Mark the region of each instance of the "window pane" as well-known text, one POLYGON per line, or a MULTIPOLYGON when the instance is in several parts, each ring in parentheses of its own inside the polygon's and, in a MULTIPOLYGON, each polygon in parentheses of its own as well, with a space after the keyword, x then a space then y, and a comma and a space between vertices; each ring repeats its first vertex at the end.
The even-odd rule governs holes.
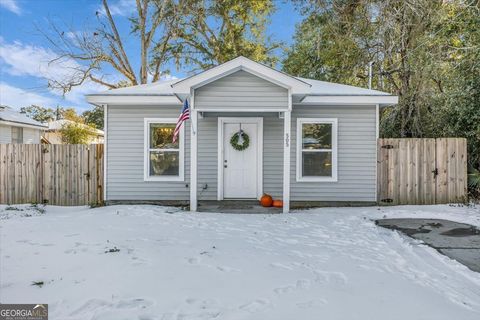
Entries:
POLYGON ((306 177, 311 176, 324 176, 328 177, 332 176, 332 152, 302 152, 302 158, 303 165, 302 170, 302 176, 306 177))
POLYGON ((150 148, 167 149, 179 149, 179 138, 176 143, 173 143, 173 133, 175 128, 175 124, 171 123, 167 123, 163 124, 159 123, 150 123, 150 148))
POLYGON ((332 124, 319 124, 303 124, 302 137, 303 146, 301 147, 304 149, 332 149, 332 124))
POLYGON ((159 151, 150 151, 150 176, 179 176, 179 151, 171 151, 167 152, 159 151))
POLYGON ((12 143, 17 144, 22 144, 23 142, 23 128, 19 127, 11 127, 11 137, 12 143))

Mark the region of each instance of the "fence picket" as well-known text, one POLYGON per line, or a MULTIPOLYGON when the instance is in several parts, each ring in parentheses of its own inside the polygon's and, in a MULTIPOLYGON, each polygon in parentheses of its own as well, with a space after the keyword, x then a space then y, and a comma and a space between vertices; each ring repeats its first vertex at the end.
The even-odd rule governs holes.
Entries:
POLYGON ((90 179, 86 177, 98 177, 100 171, 103 178, 103 152, 93 153, 89 159, 89 150, 103 150, 103 146, 70 145, 0 144, 0 203, 4 204, 39 203, 48 203, 54 205, 85 205, 103 200, 103 195, 98 192, 103 190, 103 185, 98 185, 104 180, 90 179))
POLYGON ((378 184, 378 198, 380 203, 389 204, 428 204, 457 202, 465 199, 467 192, 467 162, 466 139, 460 138, 446 138, 430 139, 379 139, 378 145, 379 159, 377 170, 379 179, 378 184))
MULTIPOLYGON (((38 145, 0 144, 0 204, 14 204, 32 202, 47 202, 53 205, 83 205, 102 202, 104 183, 103 179, 104 145, 38 145)), ((377 190, 378 202, 388 204, 427 204, 457 202, 465 199, 467 192, 467 161, 466 138, 440 138, 438 139, 378 139, 377 190), (435 169, 439 170, 438 175, 434 175, 435 169)))

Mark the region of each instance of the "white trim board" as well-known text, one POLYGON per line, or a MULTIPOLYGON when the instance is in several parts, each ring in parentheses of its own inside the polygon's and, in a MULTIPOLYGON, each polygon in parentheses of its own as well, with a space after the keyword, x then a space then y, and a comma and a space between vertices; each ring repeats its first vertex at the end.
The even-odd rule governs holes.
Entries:
POLYGON ((380 116, 380 111, 378 103, 375 108, 375 138, 376 136, 375 143, 376 156, 375 167, 375 182, 376 180, 375 187, 375 201, 378 201, 378 169, 379 153, 378 142, 379 136, 380 116))
POLYGON ((296 129, 296 182, 338 182, 338 118, 297 118, 296 129), (310 124, 321 124, 325 123, 328 124, 332 124, 332 150, 331 148, 332 156, 332 177, 303 177, 302 174, 302 125, 305 124, 310 124))
POLYGON ((19 127, 26 128, 35 129, 43 131, 48 130, 48 127, 46 126, 39 126, 21 123, 20 122, 16 122, 4 120, 0 120, 0 124, 13 127, 19 127))
POLYGON ((202 108, 197 108, 196 110, 200 112, 253 112, 260 112, 258 113, 270 112, 275 113, 288 111, 288 108, 269 108, 247 107, 226 107, 220 108, 204 107, 202 108))
MULTIPOLYGON (((290 189, 291 183, 290 179, 291 161, 291 111, 284 112, 284 124, 283 149, 283 209, 283 213, 288 213, 290 209, 290 189)), ((289 105, 291 105, 291 100, 289 100, 289 105)))
POLYGON ((190 91, 190 119, 191 123, 190 132, 190 212, 196 212, 198 203, 197 200, 198 178, 198 151, 197 153, 198 145, 198 113, 195 107, 195 93, 192 88, 190 91))
POLYGON ((224 123, 256 123, 258 131, 257 134, 257 152, 258 156, 257 163, 257 199, 260 199, 263 193, 263 117, 218 117, 218 125, 217 166, 217 200, 224 200, 224 177, 223 172, 224 150, 224 123))
POLYGON ((123 95, 87 95, 86 98, 87 102, 96 105, 106 104, 115 105, 127 105, 131 106, 140 105, 182 105, 182 101, 178 97, 174 95, 168 96, 134 95, 127 96, 123 95))
MULTIPOLYGON (((185 129, 185 121, 182 125, 179 135, 179 176, 150 176, 149 173, 150 169, 149 164, 149 154, 150 150, 149 145, 149 125, 152 123, 171 123, 175 124, 178 119, 174 118, 144 118, 144 181, 184 181, 184 170, 185 160, 184 156, 185 150, 184 151, 185 129)), ((176 151, 178 149, 173 149, 169 151, 176 151)), ((170 150, 166 149, 163 150, 168 151, 170 150)))
POLYGON ((107 166, 108 160, 107 162, 108 152, 108 105, 104 104, 105 105, 102 105, 104 109, 104 178, 103 185, 104 183, 103 194, 103 200, 107 202, 107 185, 108 187, 107 180, 107 172, 108 168, 107 166))
POLYGON ((398 104, 398 96, 387 96, 389 95, 381 96, 307 96, 300 102, 294 105, 324 105, 328 104, 333 105, 374 105, 379 104, 380 107, 391 105, 398 104))

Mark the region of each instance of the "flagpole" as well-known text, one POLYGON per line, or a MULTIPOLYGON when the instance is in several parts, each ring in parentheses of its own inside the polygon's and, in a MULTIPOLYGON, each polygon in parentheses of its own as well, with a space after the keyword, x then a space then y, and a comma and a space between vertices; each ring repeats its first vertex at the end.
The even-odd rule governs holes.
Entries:
MULTIPOLYGON (((192 124, 191 126, 192 132, 195 136, 196 132, 196 128, 197 122, 196 124, 196 119, 192 119, 194 118, 191 116, 192 124)), ((192 104, 188 103, 188 98, 185 100, 187 101, 190 113, 190 115, 192 114, 191 105, 192 104)))

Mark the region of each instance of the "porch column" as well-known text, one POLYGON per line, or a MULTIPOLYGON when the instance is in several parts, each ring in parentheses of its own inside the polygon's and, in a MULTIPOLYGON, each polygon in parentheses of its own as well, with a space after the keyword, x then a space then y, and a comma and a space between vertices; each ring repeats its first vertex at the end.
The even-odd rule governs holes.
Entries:
POLYGON ((190 211, 194 212, 197 211, 197 147, 198 125, 197 127, 198 119, 198 112, 191 107, 190 114, 191 121, 190 158, 190 211))
POLYGON ((290 156, 291 134, 291 109, 284 113, 284 145, 283 178, 283 213, 288 213, 290 206, 290 156))

